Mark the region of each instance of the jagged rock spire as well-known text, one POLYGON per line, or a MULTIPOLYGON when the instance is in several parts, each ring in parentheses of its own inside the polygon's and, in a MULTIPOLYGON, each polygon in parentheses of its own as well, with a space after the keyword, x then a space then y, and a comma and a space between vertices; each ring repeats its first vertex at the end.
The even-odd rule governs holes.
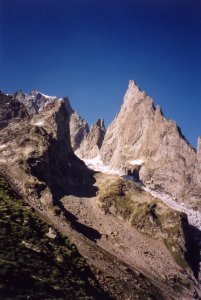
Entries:
MULTIPOLYGON (((155 108, 153 104, 153 99, 148 96, 144 91, 141 91, 137 84, 133 81, 129 81, 128 88, 124 97, 124 102, 118 115, 109 126, 106 133, 101 149, 101 158, 105 165, 109 165, 112 168, 121 171, 125 169, 125 165, 134 161, 144 161, 139 174, 141 182, 146 185, 152 182, 154 188, 157 188, 164 192, 181 201, 185 201, 196 205, 200 202, 201 186, 195 183, 193 176, 197 161, 195 152, 192 146, 184 138, 175 122, 166 119, 163 115, 160 107, 155 108)), ((201 142, 199 138, 198 155, 198 160, 201 161, 201 142)))
POLYGON ((124 97, 124 105, 128 105, 132 103, 132 104, 138 102, 138 100, 143 99, 146 97, 146 93, 140 89, 136 82, 132 80, 129 80, 128 88, 124 97))

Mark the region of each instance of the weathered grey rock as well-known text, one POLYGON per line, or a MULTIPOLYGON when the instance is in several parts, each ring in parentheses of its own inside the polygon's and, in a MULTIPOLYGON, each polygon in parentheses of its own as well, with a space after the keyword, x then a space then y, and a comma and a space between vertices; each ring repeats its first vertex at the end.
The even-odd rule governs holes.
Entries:
POLYGON ((126 167, 129 164, 140 166, 139 175, 140 180, 146 185, 150 185, 155 190, 167 193, 179 201, 183 201, 194 207, 200 206, 201 191, 201 187, 198 183, 197 178, 193 175, 198 163, 197 162, 196 152, 187 141, 174 121, 166 119, 163 115, 160 107, 154 108, 153 100, 132 81, 131 80, 124 98, 124 102, 119 113, 109 127, 106 133, 101 150, 101 156, 104 163, 119 170, 128 171, 126 167))
POLYGON ((98 119, 98 121, 93 125, 92 126, 89 133, 85 135, 83 140, 81 143, 79 148, 77 149, 76 154, 80 157, 82 157, 90 159, 94 158, 100 154, 100 149, 102 145, 106 131, 103 119, 98 119))

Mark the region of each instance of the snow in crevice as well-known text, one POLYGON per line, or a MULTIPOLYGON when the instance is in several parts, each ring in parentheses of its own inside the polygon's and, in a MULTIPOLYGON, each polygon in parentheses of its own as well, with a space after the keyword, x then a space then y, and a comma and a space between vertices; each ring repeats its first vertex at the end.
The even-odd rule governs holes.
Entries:
MULTIPOLYGON (((144 190, 149 193, 154 197, 161 200, 163 202, 171 208, 178 211, 183 212, 187 215, 189 224, 190 224, 196 227, 200 230, 201 230, 201 214, 199 211, 189 208, 188 209, 184 203, 179 203, 168 195, 164 193, 158 192, 151 189, 147 186, 143 187, 140 183, 140 187, 144 190)), ((109 174, 115 174, 121 176, 122 176, 126 179, 131 180, 133 181, 133 177, 129 176, 126 176, 119 171, 115 169, 113 169, 109 166, 104 165, 100 157, 101 156, 98 156, 92 159, 84 159, 80 157, 85 163, 88 167, 89 168, 95 171, 104 173, 109 174)), ((135 165, 144 163, 143 162, 143 161, 139 159, 140 160, 134 160, 132 161, 135 165)), ((137 185, 139 185, 139 182, 136 182, 137 185)), ((132 162, 130 160, 129 163, 131 163, 132 162)))

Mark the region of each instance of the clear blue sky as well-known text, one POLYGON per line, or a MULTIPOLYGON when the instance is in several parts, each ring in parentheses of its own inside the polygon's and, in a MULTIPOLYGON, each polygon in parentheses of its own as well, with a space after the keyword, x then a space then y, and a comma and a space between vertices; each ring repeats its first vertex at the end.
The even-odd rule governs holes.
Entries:
POLYGON ((177 121, 187 139, 196 147, 198 135, 201 135, 201 0, 85 0, 0 0, 0 89, 4 92, 11 93, 21 88, 26 92, 36 88, 47 94, 61 96, 69 96, 72 106, 90 123, 95 122, 98 117, 104 117, 107 125, 119 110, 129 79, 133 79, 155 100, 155 104, 161 105, 166 116, 177 121))

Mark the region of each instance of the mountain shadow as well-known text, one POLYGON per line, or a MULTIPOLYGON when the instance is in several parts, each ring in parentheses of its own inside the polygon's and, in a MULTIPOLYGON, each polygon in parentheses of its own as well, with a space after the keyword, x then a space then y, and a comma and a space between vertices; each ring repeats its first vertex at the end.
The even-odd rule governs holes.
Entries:
POLYGON ((185 247, 186 249, 185 258, 191 268, 196 279, 198 279, 199 275, 200 268, 199 266, 201 259, 200 255, 201 245, 201 231, 197 228, 195 226, 191 225, 187 222, 183 222, 183 229, 185 240, 185 247))
POLYGON ((98 189, 94 186, 95 180, 93 176, 94 172, 88 169, 84 162, 75 156, 74 153, 67 154, 66 152, 64 155, 65 160, 56 149, 58 145, 52 141, 48 152, 47 157, 42 157, 41 159, 31 158, 27 160, 30 169, 30 173, 40 181, 44 182, 45 185, 48 186, 53 196, 54 201, 55 205, 59 200, 65 196, 69 195, 73 195, 79 197, 84 197, 89 198, 95 196, 98 189))
POLYGON ((83 235, 92 241, 96 242, 96 241, 100 239, 102 235, 100 233, 98 230, 94 229, 91 227, 86 225, 79 222, 77 217, 73 214, 64 208, 64 206, 60 201, 57 205, 61 210, 65 218, 69 221, 70 221, 72 228, 76 229, 75 230, 83 235))

